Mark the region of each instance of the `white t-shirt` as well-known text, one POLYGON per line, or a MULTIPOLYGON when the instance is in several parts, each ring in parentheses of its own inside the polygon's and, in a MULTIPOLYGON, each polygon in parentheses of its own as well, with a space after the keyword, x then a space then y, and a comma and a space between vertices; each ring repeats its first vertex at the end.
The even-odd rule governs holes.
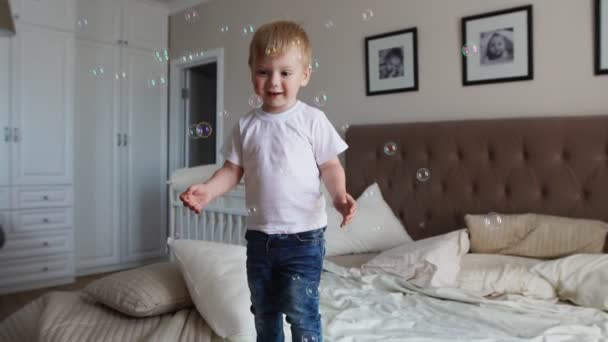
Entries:
POLYGON ((261 231, 268 234, 292 234, 325 227, 327 223, 327 216, 325 210, 325 200, 320 190, 321 183, 319 166, 328 161, 335 158, 348 147, 331 124, 323 112, 302 102, 298 101, 291 109, 281 113, 267 113, 260 109, 253 110, 241 118, 224 146, 223 153, 226 160, 243 167, 246 187, 246 203, 249 213, 247 220, 248 229, 261 231))

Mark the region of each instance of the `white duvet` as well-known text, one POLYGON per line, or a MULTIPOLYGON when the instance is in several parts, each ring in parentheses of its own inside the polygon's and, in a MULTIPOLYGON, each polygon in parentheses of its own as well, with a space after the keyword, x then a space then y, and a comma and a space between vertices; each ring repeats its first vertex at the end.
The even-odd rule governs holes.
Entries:
POLYGON ((490 300, 460 289, 439 288, 431 289, 420 289, 404 280, 391 275, 380 274, 361 276, 350 272, 345 268, 326 260, 320 291, 325 341, 345 342, 350 341, 482 341, 486 342, 501 341, 565 342, 608 341, 608 314, 599 310, 526 298, 522 296, 509 296, 499 300, 490 300))

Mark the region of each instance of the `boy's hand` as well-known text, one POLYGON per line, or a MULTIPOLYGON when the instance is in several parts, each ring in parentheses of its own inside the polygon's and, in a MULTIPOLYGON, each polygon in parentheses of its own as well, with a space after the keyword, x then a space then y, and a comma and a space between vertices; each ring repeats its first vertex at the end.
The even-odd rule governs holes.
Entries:
POLYGON ((206 184, 196 184, 191 186, 184 192, 179 196, 180 200, 185 204, 183 205, 189 208, 198 214, 209 204, 212 199, 212 196, 206 184))
POLYGON ((355 215, 356 214, 357 206, 356 202, 351 195, 345 192, 341 194, 336 195, 334 199, 334 205, 337 211, 342 215, 343 219, 342 223, 341 223, 340 227, 343 227, 351 222, 355 215))

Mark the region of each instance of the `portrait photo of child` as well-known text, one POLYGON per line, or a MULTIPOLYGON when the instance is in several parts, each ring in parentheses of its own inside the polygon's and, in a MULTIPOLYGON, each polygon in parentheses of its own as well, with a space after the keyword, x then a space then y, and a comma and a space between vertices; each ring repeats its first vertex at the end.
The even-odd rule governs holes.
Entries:
POLYGON ((514 60, 514 56, 513 27, 509 28, 504 28, 480 33, 481 61, 480 60, 481 65, 490 65, 504 63, 512 63, 514 60))
POLYGON ((379 57, 379 78, 382 79, 398 77, 404 76, 404 47, 400 46, 387 49, 383 49, 378 51, 379 57))

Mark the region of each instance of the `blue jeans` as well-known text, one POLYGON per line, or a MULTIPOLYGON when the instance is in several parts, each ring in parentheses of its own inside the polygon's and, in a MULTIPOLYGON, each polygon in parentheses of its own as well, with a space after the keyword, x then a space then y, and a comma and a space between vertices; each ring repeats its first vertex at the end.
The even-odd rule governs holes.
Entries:
POLYGON ((291 326, 292 340, 300 342, 322 342, 322 329, 321 316, 319 310, 319 286, 325 249, 324 232, 326 228, 294 234, 268 234, 250 230, 246 232, 247 248, 247 273, 252 305, 251 310, 254 316, 258 342, 284 342, 283 325, 283 313, 291 326))

